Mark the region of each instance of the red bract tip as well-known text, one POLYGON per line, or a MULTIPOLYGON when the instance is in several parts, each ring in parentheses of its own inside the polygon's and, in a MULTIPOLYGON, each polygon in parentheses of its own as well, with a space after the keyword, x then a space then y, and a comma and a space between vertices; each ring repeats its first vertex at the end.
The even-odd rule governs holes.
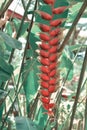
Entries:
POLYGON ((45 32, 49 32, 50 30, 50 26, 43 24, 39 24, 39 26, 41 30, 41 31, 45 32))
POLYGON ((49 14, 45 12, 36 10, 36 11, 43 19, 47 20, 51 20, 52 18, 53 17, 49 14))
POLYGON ((47 74, 42 73, 41 75, 40 73, 40 78, 45 81, 49 81, 50 80, 49 76, 45 75, 47 74))
POLYGON ((55 85, 51 85, 48 89, 49 93, 52 93, 56 91, 56 86, 55 85))
POLYGON ((50 36, 53 36, 54 37, 58 35, 61 31, 61 30, 62 29, 58 28, 56 29, 55 29, 51 31, 50 32, 50 36))
POLYGON ((42 58, 41 56, 41 61, 40 59, 41 64, 48 66, 49 66, 50 63, 48 58, 42 58))
POLYGON ((49 44, 53 46, 57 45, 60 40, 61 39, 57 37, 49 41, 49 44))
POLYGON ((56 72, 57 74, 56 69, 52 70, 49 75, 51 77, 52 77, 56 76, 56 72))
POLYGON ((54 62, 50 64, 49 69, 51 70, 56 69, 57 65, 57 62, 54 62))
POLYGON ((51 11, 55 14, 60 14, 64 12, 65 10, 69 8, 69 6, 60 6, 62 7, 55 8, 51 11))
POLYGON ((47 34, 43 33, 39 33, 39 36, 41 40, 48 41, 50 40, 50 38, 47 34))
POLYGON ((49 104, 49 109, 52 108, 56 107, 55 106, 55 103, 49 103, 48 106, 49 104))
POLYGON ((55 53, 56 54, 52 54, 49 58, 50 62, 53 62, 57 60, 57 54, 55 53))
POLYGON ((47 73, 48 75, 49 71, 49 68, 44 66, 41 66, 40 69, 43 73, 47 73))
POLYGON ((40 50, 40 55, 43 57, 48 58, 49 56, 49 52, 43 51, 45 50, 40 50))
POLYGON ((43 107, 47 110, 49 110, 49 105, 48 104, 44 104, 43 102, 43 107))
POLYGON ((56 0, 43 0, 44 2, 45 3, 51 5, 53 5, 55 1, 56 0))
POLYGON ((51 85, 55 85, 57 83, 57 79, 55 78, 51 79, 50 78, 49 84, 51 85))
POLYGON ((54 117, 54 114, 52 110, 48 110, 47 114, 48 114, 49 117, 54 117))
POLYGON ((50 24, 51 26, 56 27, 60 25, 64 22, 64 19, 57 19, 50 22, 50 24))
POLYGON ((42 96, 47 97, 51 96, 50 95, 49 91, 47 90, 42 90, 38 91, 40 92, 42 96))
POLYGON ((45 103, 49 104, 50 100, 50 98, 48 97, 40 97, 40 100, 44 103, 45 103))
POLYGON ((42 44, 40 44, 41 49, 48 50, 50 48, 49 44, 44 43, 43 41, 42 44))
POLYGON ((54 46, 50 48, 49 53, 56 53, 58 51, 58 47, 56 46, 54 46))
POLYGON ((42 83, 40 83, 43 88, 47 88, 47 90, 49 86, 48 82, 42 81, 40 82, 42 83))

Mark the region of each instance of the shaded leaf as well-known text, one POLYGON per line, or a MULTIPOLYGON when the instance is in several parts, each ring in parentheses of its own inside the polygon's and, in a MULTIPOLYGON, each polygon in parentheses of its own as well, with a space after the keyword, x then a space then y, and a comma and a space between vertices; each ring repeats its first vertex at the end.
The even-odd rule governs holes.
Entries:
POLYGON ((0 70, 0 80, 4 82, 8 80, 9 78, 10 80, 11 75, 1 69, 0 70))
POLYGON ((5 72, 9 74, 12 74, 13 73, 13 69, 12 65, 11 65, 5 61, 1 56, 0 59, 0 70, 5 72))
POLYGON ((29 104, 33 99, 35 94, 36 94, 38 87, 38 78, 37 74, 38 72, 38 68, 37 70, 38 63, 36 59, 31 59, 33 60, 30 59, 28 60, 27 60, 24 66, 22 76, 23 74, 23 79, 25 79, 24 83, 23 85, 26 97, 27 105, 27 110, 29 113, 29 104), (25 77, 27 73, 27 77, 25 78, 25 77))
POLYGON ((40 130, 39 126, 38 126, 31 120, 27 118, 23 117, 17 117, 15 118, 16 124, 16 130, 40 130))
POLYGON ((68 72, 69 72, 67 79, 70 80, 72 79, 73 75, 73 64, 69 57, 67 57, 67 56, 64 52, 61 59, 60 67, 62 71, 62 76, 65 77, 66 77, 68 72), (65 68, 65 72, 64 70, 65 68))

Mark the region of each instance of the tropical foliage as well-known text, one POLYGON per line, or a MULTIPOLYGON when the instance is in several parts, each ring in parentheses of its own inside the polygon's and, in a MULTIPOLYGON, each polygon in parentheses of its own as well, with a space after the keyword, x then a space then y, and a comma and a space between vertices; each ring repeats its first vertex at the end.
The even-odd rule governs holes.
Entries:
MULTIPOLYGON (((86 24, 87 16, 87 0, 27 0, 29 1, 23 0, 17 0, 19 1, 12 0, 0 0, 0 130, 51 130, 87 130, 87 69, 87 22, 86 24), (46 49, 46 43, 45 46, 41 46, 41 41, 44 40, 42 36, 40 36, 41 32, 43 29, 41 24, 49 26, 49 20, 43 20, 47 19, 46 14, 42 17, 39 11, 48 13, 51 17, 52 11, 51 4, 46 4, 50 2, 55 1, 54 7, 68 7, 64 12, 55 15, 53 20, 60 19, 65 19, 60 27, 62 30, 62 34, 60 43, 60 47, 57 53, 61 53, 58 64, 55 65, 60 75, 55 77, 59 82, 57 91, 51 95, 50 100, 52 99, 55 103, 53 110, 54 115, 50 115, 44 108, 41 101, 41 86, 41 79, 40 75, 41 73, 40 68, 41 64, 42 66, 41 59, 38 58, 39 54, 41 56, 43 55, 37 53, 37 50, 41 51, 41 47, 46 49), (9 7, 13 1, 16 1, 16 6, 11 15, 8 15, 9 7), (18 18, 16 12, 20 15, 17 11, 17 6, 24 10, 23 14, 21 14, 21 18, 18 18)), ((44 28, 45 31, 48 28, 44 28)), ((47 96, 45 99, 49 98, 47 96)), ((45 62, 45 59, 42 61, 45 62)), ((46 96, 46 93, 43 95, 46 96)), ((45 33, 48 34, 48 32, 45 33)), ((54 48, 54 46, 51 47, 54 48)))

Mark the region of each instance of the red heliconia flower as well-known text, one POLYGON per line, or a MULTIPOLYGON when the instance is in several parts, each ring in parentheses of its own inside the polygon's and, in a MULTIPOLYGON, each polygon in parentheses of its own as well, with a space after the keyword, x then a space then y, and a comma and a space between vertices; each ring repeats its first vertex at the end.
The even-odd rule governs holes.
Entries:
POLYGON ((41 40, 48 41, 50 40, 50 38, 47 34, 43 33, 39 33, 39 36, 41 40))
POLYGON ((61 29, 59 28, 57 28, 49 32, 50 36, 53 36, 54 37, 58 35, 61 31, 61 29))
POLYGON ((50 49, 50 45, 45 43, 46 42, 42 42, 40 45, 40 48, 46 50, 50 49))
POLYGON ((44 2, 45 3, 51 5, 53 5, 55 1, 56 0, 43 0, 44 2))
POLYGON ((44 66, 40 66, 40 70, 44 73, 48 74, 49 72, 49 67, 44 66))
POLYGON ((55 107, 55 103, 49 103, 48 105, 50 110, 50 108, 53 108, 55 107))
POLYGON ((57 53, 54 54, 54 52, 49 58, 50 62, 53 62, 57 60, 57 53))
POLYGON ((50 62, 48 58, 41 58, 40 60, 41 64, 48 66, 50 65, 50 62))
POLYGON ((40 100, 44 103, 49 104, 50 100, 50 98, 48 97, 40 97, 40 100))
POLYGON ((52 15, 49 14, 45 12, 36 10, 36 11, 43 19, 47 20, 51 20, 52 19, 52 15))
POLYGON ((57 73, 57 71, 58 70, 54 69, 50 72, 49 76, 51 77, 55 77, 57 73))
POLYGON ((55 47, 51 47, 49 50, 49 54, 54 53, 56 53, 58 50, 58 46, 53 46, 55 47))
POLYGON ((42 81, 41 80, 41 84, 40 82, 42 88, 47 88, 48 90, 49 86, 48 82, 42 81))
POLYGON ((45 109, 48 110, 49 110, 49 105, 45 103, 42 104, 45 109))
POLYGON ((55 92, 57 87, 55 86, 57 85, 50 85, 50 88, 49 86, 48 90, 50 93, 54 93, 55 92))
POLYGON ((60 40, 60 38, 56 37, 51 40, 49 42, 50 45, 54 46, 58 44, 60 40))
POLYGON ((40 85, 41 87, 39 93, 40 91, 40 99, 42 103, 44 109, 48 111, 46 113, 50 116, 54 116, 54 112, 53 109, 55 108, 56 104, 51 100, 51 96, 54 92, 58 91, 57 90, 60 86, 60 70, 57 69, 59 64, 59 62, 58 58, 60 57, 61 53, 60 51, 59 53, 59 47, 60 49, 61 45, 60 43, 63 38, 63 34, 62 23, 67 19, 63 18, 53 19, 56 18, 55 15, 56 13, 57 15, 63 13, 67 8, 68 10, 68 6, 63 6, 55 8, 56 0, 43 0, 44 3, 51 7, 51 11, 52 15, 44 11, 35 11, 42 17, 40 18, 45 19, 41 21, 44 23, 39 23, 38 25, 41 31, 39 34, 39 39, 40 37, 41 42, 38 43, 39 48, 40 50, 38 51, 39 55, 40 59, 39 57, 40 64, 41 64, 39 68, 41 73, 39 74, 40 80, 40 85))
POLYGON ((52 78, 51 80, 50 78, 49 85, 55 85, 57 83, 57 79, 56 78, 52 78))
POLYGON ((57 66, 57 62, 56 61, 52 63, 49 65, 49 70, 57 69, 56 68, 57 66))
POLYGON ((52 12, 54 13, 52 14, 60 14, 64 12, 65 10, 69 8, 69 6, 60 6, 62 7, 53 8, 52 12))
POLYGON ((39 24, 39 26, 41 30, 41 31, 45 32, 49 32, 50 30, 50 26, 43 24, 39 24))
POLYGON ((50 79, 50 78, 47 74, 43 73, 41 75, 40 73, 40 78, 45 81, 49 81, 50 79))
POLYGON ((46 90, 42 89, 39 91, 41 95, 45 97, 49 97, 50 95, 49 91, 45 89, 46 90))
POLYGON ((45 109, 49 111, 48 112, 50 111, 51 112, 53 111, 51 109, 55 107, 55 103, 50 103, 48 104, 44 103, 42 104, 45 109))
POLYGON ((65 19, 61 19, 63 18, 59 19, 53 20, 50 22, 50 26, 56 27, 60 25, 64 22, 65 19))
POLYGON ((40 55, 43 57, 48 58, 49 56, 49 52, 42 50, 40 50, 40 55))

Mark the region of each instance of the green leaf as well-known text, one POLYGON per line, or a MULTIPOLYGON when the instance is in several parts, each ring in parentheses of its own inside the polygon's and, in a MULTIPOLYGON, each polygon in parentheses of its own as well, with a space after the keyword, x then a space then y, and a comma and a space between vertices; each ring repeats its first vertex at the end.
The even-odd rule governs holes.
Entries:
POLYGON ((73 45, 69 46, 69 47, 71 51, 75 51, 81 48, 86 48, 87 46, 87 45, 77 44, 75 45, 73 45))
POLYGON ((33 121, 28 118, 22 117, 17 117, 15 118, 16 124, 16 130, 40 130, 39 126, 36 125, 33 121))
POLYGON ((78 3, 74 5, 73 5, 71 9, 70 7, 70 12, 68 18, 68 22, 73 22, 77 15, 82 5, 82 3, 78 3))
POLYGON ((12 65, 11 65, 5 61, 1 56, 0 58, 0 67, 1 69, 0 70, 2 70, 8 73, 8 74, 12 74, 13 73, 13 69, 12 65))
POLYGON ((38 78, 37 74, 38 72, 38 68, 37 70, 38 63, 36 59, 31 59, 33 60, 30 59, 28 60, 27 60, 24 66, 22 76, 23 74, 23 79, 25 79, 24 84, 23 85, 26 97, 27 105, 28 109, 27 110, 29 113, 29 104, 33 99, 35 94, 36 94, 38 87, 38 78), (27 78, 26 76, 27 73, 27 78))
POLYGON ((0 59, 0 81, 4 81, 3 82, 8 80, 8 78, 9 80, 13 72, 13 68, 12 65, 8 64, 1 56, 0 59))
POLYGON ((5 32, 0 31, 0 44, 2 44, 2 41, 6 43, 6 44, 12 48, 17 49, 22 49, 22 45, 21 42, 20 42, 6 34, 5 32))
POLYGON ((11 36, 13 31, 12 28, 11 22, 8 21, 6 24, 5 28, 5 32, 9 35, 11 36))
POLYGON ((63 77, 65 78, 66 77, 68 72, 69 72, 67 79, 70 80, 73 78, 73 64, 69 57, 66 57, 68 56, 64 53, 63 52, 60 65, 60 69, 63 71, 61 72, 63 77), (65 71, 64 72, 64 70, 65 70, 65 71))
POLYGON ((4 82, 8 80, 9 78, 10 80, 11 75, 4 71, 0 68, 0 81, 3 81, 4 82))
POLYGON ((37 38, 36 34, 32 33, 30 33, 30 36, 29 41, 31 42, 29 42, 33 50, 35 51, 38 47, 36 44, 37 41, 39 41, 39 38, 37 38))
POLYGON ((35 119, 35 123, 39 126, 43 128, 43 129, 40 130, 43 130, 44 128, 45 124, 46 126, 47 120, 48 115, 43 113, 47 111, 41 106, 38 111, 38 113, 35 119))

